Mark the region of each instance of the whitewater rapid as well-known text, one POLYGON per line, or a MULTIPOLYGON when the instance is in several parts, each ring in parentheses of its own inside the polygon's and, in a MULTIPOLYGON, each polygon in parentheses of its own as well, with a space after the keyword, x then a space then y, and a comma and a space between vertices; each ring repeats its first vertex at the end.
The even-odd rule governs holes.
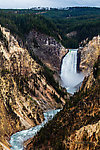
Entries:
MULTIPOLYGON (((84 78, 83 74, 81 73, 77 73, 77 51, 75 48, 74 50, 70 50, 63 59, 62 65, 61 68, 61 74, 62 86, 64 86, 67 90, 68 92, 73 94, 79 87, 84 78)), ((27 130, 24 130, 16 133, 11 136, 10 143, 12 145, 11 150, 22 150, 24 149, 23 145, 25 141, 35 136, 40 130, 49 120, 53 119, 53 118, 57 113, 58 112, 61 110, 59 109, 55 110, 51 110, 45 113, 44 112, 44 117, 45 119, 41 124, 27 130)))
POLYGON ((55 110, 51 110, 45 113, 44 112, 44 117, 45 119, 41 124, 27 130, 24 130, 16 133, 11 136, 10 143, 12 145, 11 150, 24 150, 24 149, 23 145, 25 141, 33 137, 37 134, 37 131, 38 133, 43 126, 44 128, 44 126, 49 120, 53 119, 53 117, 61 110, 59 109, 55 110))
POLYGON ((68 93, 74 94, 74 92, 76 92, 79 88, 79 87, 82 82, 84 78, 83 74, 82 73, 78 73, 77 70, 77 51, 79 50, 75 49, 71 49, 73 50, 69 50, 69 51, 63 59, 61 69, 61 82, 62 86, 66 88, 68 93))

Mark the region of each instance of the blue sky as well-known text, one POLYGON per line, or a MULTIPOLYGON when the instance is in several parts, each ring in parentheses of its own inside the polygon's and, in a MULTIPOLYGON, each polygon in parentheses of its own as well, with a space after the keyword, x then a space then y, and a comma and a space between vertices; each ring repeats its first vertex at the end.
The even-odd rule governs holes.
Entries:
POLYGON ((93 6, 100 7, 100 0, 0 0, 0 8, 29 8, 37 6, 46 7, 61 7, 76 6, 93 6))

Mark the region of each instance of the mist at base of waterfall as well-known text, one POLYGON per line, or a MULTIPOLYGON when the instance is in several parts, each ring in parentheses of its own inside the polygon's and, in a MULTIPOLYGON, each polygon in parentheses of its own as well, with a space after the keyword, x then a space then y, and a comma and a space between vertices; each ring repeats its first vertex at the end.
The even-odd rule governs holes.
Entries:
POLYGON ((65 87, 67 90, 67 92, 73 94, 80 89, 79 89, 81 85, 84 78, 83 74, 80 73, 80 74, 77 74, 77 75, 76 74, 73 74, 73 76, 72 75, 69 75, 69 77, 67 78, 67 80, 64 78, 61 80, 61 85, 62 85, 62 87, 65 87), (73 76, 75 76, 73 77, 73 76))
POLYGON ((61 70, 61 85, 66 88, 68 93, 74 94, 74 92, 76 92, 79 88, 80 87, 82 82, 84 78, 84 75, 80 72, 81 73, 77 73, 77 49, 73 49, 75 50, 70 50, 63 59, 61 70))

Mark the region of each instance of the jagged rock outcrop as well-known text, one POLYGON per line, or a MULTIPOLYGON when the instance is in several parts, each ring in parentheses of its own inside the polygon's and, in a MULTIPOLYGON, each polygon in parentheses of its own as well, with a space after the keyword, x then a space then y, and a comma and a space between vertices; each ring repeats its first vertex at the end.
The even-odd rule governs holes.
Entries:
POLYGON ((86 90, 90 88, 95 81, 95 79, 93 73, 93 67, 98 58, 100 54, 100 38, 99 34, 96 38, 95 36, 90 42, 89 40, 89 44, 88 42, 85 47, 79 50, 79 53, 81 53, 80 62, 80 68, 85 75, 86 76, 84 81, 83 82, 82 87, 80 87, 85 89, 83 90, 86 90), (84 85, 85 83, 85 87, 84 85))
POLYGON ((66 49, 58 42, 52 37, 49 36, 41 33, 34 30, 30 32, 28 36, 26 42, 27 40, 26 44, 29 50, 33 51, 35 54, 36 55, 40 58, 42 62, 46 64, 47 66, 53 70, 57 71, 59 74, 60 68, 62 57, 69 51, 66 49))
POLYGON ((97 59, 100 54, 100 38, 99 34, 96 38, 95 36, 90 42, 89 40, 89 44, 88 42, 85 47, 79 50, 81 53, 80 68, 84 74, 89 75, 90 75, 91 72, 93 68, 93 66, 97 59))
POLYGON ((73 31, 67 34, 65 35, 69 38, 74 37, 77 35, 77 31, 73 31))
POLYGON ((70 108, 66 107, 59 113, 55 119, 51 122, 43 129, 41 131, 33 140, 31 140, 26 149, 28 150, 39 149, 44 150, 49 149, 58 150, 59 148, 62 150, 67 150, 65 149, 74 150, 83 150, 83 149, 87 150, 90 148, 91 150, 100 148, 100 120, 100 114, 99 105, 100 95, 99 90, 100 88, 95 86, 95 88, 90 91, 86 94, 85 92, 83 95, 83 97, 81 94, 77 95, 72 98, 70 103, 73 102, 74 102, 70 108), (76 107, 75 105, 76 103, 76 107))
POLYGON ((0 40, 0 104, 1 102, 0 108, 1 106, 0 113, 0 141, 5 142, 7 137, 8 138, 14 133, 22 129, 26 129, 36 125, 42 122, 44 118, 43 113, 45 111, 49 109, 54 109, 58 107, 62 107, 65 102, 64 98, 64 94, 66 98, 66 93, 62 91, 62 88, 54 81, 52 74, 49 78, 48 71, 50 69, 48 69, 42 65, 39 64, 31 57, 26 49, 20 47, 16 39, 11 35, 9 30, 0 26, 0 35, 1 33, 0 40))
POLYGON ((90 125, 85 126, 76 131, 75 133, 70 136, 68 140, 69 142, 69 147, 71 148, 68 148, 73 150, 75 149, 79 150, 88 149, 92 149, 93 147, 97 147, 97 149, 100 148, 100 119, 97 123, 90 125))

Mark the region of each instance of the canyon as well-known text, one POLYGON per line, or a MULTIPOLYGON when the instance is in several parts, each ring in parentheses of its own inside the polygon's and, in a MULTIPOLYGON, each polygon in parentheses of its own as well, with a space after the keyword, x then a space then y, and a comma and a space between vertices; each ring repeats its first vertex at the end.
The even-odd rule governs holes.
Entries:
MULTIPOLYGON (((56 82, 53 75, 53 71, 48 68, 40 61, 36 59, 33 59, 33 54, 30 55, 30 54, 27 49, 23 48, 19 46, 19 43, 15 37, 11 34, 9 30, 1 26, 0 27, 1 36, 0 41, 0 101, 1 105, 0 106, 0 141, 4 144, 9 147, 10 144, 8 142, 9 139, 12 134, 21 130, 25 129, 29 129, 29 128, 37 125, 44 121, 44 117, 43 112, 53 109, 62 108, 65 103, 65 99, 67 98, 67 94, 65 90, 56 82)), ((3 148, 0 144, 0 149, 2 150, 3 148)))
POLYGON ((61 87, 55 80, 55 71, 58 76, 62 58, 68 51, 61 44, 57 43, 55 39, 47 36, 46 35, 45 40, 42 34, 38 33, 34 30, 30 32, 25 45, 27 49, 20 46, 16 38, 11 34, 9 30, 1 26, 0 27, 2 37, 0 40, 0 100, 1 106, 0 113, 0 134, 1 142, 0 149, 2 150, 4 146, 8 147, 12 146, 8 142, 12 134, 21 130, 28 129, 37 125, 44 121, 44 117, 43 112, 53 109, 62 108, 64 109, 44 128, 37 135, 37 136, 30 140, 26 146, 26 149, 33 149, 33 146, 36 149, 59 149, 57 148, 66 149, 81 149, 85 148, 88 149, 92 142, 92 146, 98 148, 99 146, 99 135, 100 131, 99 120, 99 99, 100 101, 99 84, 100 76, 98 72, 100 55, 100 37, 95 37, 84 47, 79 49, 78 53, 80 53, 80 69, 84 74, 86 76, 83 82, 79 92, 69 99, 69 95, 67 94, 66 90, 61 87), (38 46, 35 48, 34 35, 37 40, 38 46), (47 60, 47 50, 50 57, 47 60), (76 144, 78 140, 80 143, 76 144), (41 61, 37 58, 41 58, 41 61), (35 57, 36 54, 38 57, 35 57), (56 142, 55 144, 54 139, 56 142))
POLYGON ((58 149, 65 150, 67 149, 72 150, 81 150, 86 149, 84 150, 92 149, 90 150, 96 149, 98 150, 100 147, 100 108, 99 110, 100 102, 100 37, 98 36, 96 37, 95 37, 88 43, 79 51, 81 56, 80 66, 80 70, 83 71, 84 75, 86 76, 79 91, 72 96, 69 101, 66 102, 66 104, 61 112, 50 122, 43 128, 40 131, 35 137, 28 142, 27 143, 26 149, 29 150, 37 149, 44 150, 48 149, 55 150, 60 150, 58 149))

